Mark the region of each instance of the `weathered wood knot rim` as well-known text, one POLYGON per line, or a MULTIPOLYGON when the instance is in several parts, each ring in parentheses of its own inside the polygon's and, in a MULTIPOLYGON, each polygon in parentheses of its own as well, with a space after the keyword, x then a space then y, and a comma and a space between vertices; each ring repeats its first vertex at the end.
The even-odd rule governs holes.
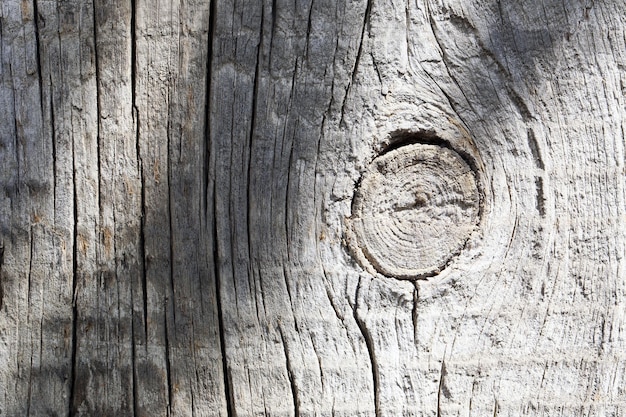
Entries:
MULTIPOLYGON (((452 145, 431 132, 396 131, 388 136, 388 140, 371 160, 356 184, 351 207, 351 216, 348 222, 348 245, 353 256, 363 268, 372 273, 403 280, 423 280, 439 275, 466 247, 471 237, 481 224, 484 207, 483 191, 478 169, 479 163, 472 155, 452 145), (387 243, 377 237, 380 233, 372 229, 377 224, 367 219, 368 210, 367 205, 373 202, 383 202, 375 205, 380 214, 392 206, 394 212, 407 209, 398 209, 399 203, 389 206, 388 201, 377 201, 378 195, 371 198, 367 195, 378 188, 399 188, 384 186, 384 178, 378 185, 375 176, 382 177, 389 173, 393 176, 401 176, 401 170, 414 169, 419 165, 423 170, 415 173, 414 177, 424 176, 421 180, 427 187, 429 174, 420 172, 429 170, 440 171, 432 178, 443 184, 452 184, 455 190, 438 195, 431 191, 430 196, 445 201, 431 202, 430 206, 445 206, 447 197, 451 200, 446 204, 459 205, 451 217, 459 221, 446 221, 450 226, 441 233, 434 233, 440 225, 432 227, 431 223, 442 223, 441 216, 437 215, 430 219, 422 219, 420 224, 432 232, 416 232, 415 240, 409 240, 414 247, 426 247, 431 238, 435 240, 433 247, 441 245, 443 249, 436 249, 431 263, 428 255, 414 259, 413 255, 428 253, 429 249, 402 252, 396 243, 387 243), (398 172, 382 168, 387 162, 403 158, 411 160, 406 164, 397 166, 398 172), (427 160, 429 154, 435 161, 427 160)), ((420 191, 413 193, 411 210, 429 209, 420 191)), ((401 191, 385 200, 395 200, 401 191)), ((385 218, 385 213, 373 217, 385 218)), ((369 215, 375 210, 370 206, 369 215)), ((386 233, 392 236, 402 233, 386 233)), ((379 190, 372 193, 383 195, 379 190)), ((403 180, 401 189, 407 184, 403 180)))

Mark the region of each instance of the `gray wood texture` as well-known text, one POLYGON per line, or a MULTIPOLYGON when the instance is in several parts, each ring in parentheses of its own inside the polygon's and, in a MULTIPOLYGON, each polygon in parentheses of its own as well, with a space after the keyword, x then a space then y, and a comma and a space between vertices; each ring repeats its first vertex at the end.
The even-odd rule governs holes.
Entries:
POLYGON ((626 6, 618 0, 545 0, 536 3, 507 0, 154 0, 2 0, 0 7, 0 416, 618 416, 626 414, 626 32, 626 6), (355 193, 372 160, 405 141, 446 144, 470 165, 480 194, 480 220, 460 252, 453 254, 442 271, 419 280, 390 278, 356 259, 351 235, 355 193))

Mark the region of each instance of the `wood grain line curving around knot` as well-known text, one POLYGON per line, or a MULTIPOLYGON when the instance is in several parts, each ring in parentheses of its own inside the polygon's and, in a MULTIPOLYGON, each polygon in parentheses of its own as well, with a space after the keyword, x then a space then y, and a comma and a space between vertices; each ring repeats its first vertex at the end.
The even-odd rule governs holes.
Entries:
POLYGON ((371 272, 377 271, 386 276, 402 279, 418 279, 436 275, 461 251, 479 222, 480 202, 479 193, 474 172, 459 154, 449 148, 432 144, 416 143, 400 147, 375 158, 364 173, 354 197, 350 224, 352 252, 363 267, 371 272))

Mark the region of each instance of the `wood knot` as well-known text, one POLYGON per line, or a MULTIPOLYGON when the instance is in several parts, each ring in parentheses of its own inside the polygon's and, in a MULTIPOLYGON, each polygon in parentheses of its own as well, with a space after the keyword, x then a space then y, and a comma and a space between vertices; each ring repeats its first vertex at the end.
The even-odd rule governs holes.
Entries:
POLYGON ((354 196, 349 224, 352 252, 363 267, 371 272, 377 271, 387 276, 403 279, 419 279, 436 275, 462 250, 479 221, 480 197, 474 172, 465 160, 455 151, 447 147, 434 144, 413 143, 394 149, 375 158, 364 173, 354 196))

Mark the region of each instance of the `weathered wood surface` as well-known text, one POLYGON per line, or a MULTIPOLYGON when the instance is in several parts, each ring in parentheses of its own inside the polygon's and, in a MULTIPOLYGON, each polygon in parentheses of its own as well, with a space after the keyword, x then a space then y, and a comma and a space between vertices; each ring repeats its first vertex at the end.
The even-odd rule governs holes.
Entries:
POLYGON ((618 0, 518 2, 510 0, 206 1, 4 0, 0 5, 0 415, 402 416, 616 416, 626 414, 626 271, 626 173, 625 164, 626 8, 618 0), (419 280, 389 278, 357 261, 350 233, 355 193, 371 161, 406 138, 452 147, 471 166, 480 195, 480 221, 462 250, 439 274, 419 280))

